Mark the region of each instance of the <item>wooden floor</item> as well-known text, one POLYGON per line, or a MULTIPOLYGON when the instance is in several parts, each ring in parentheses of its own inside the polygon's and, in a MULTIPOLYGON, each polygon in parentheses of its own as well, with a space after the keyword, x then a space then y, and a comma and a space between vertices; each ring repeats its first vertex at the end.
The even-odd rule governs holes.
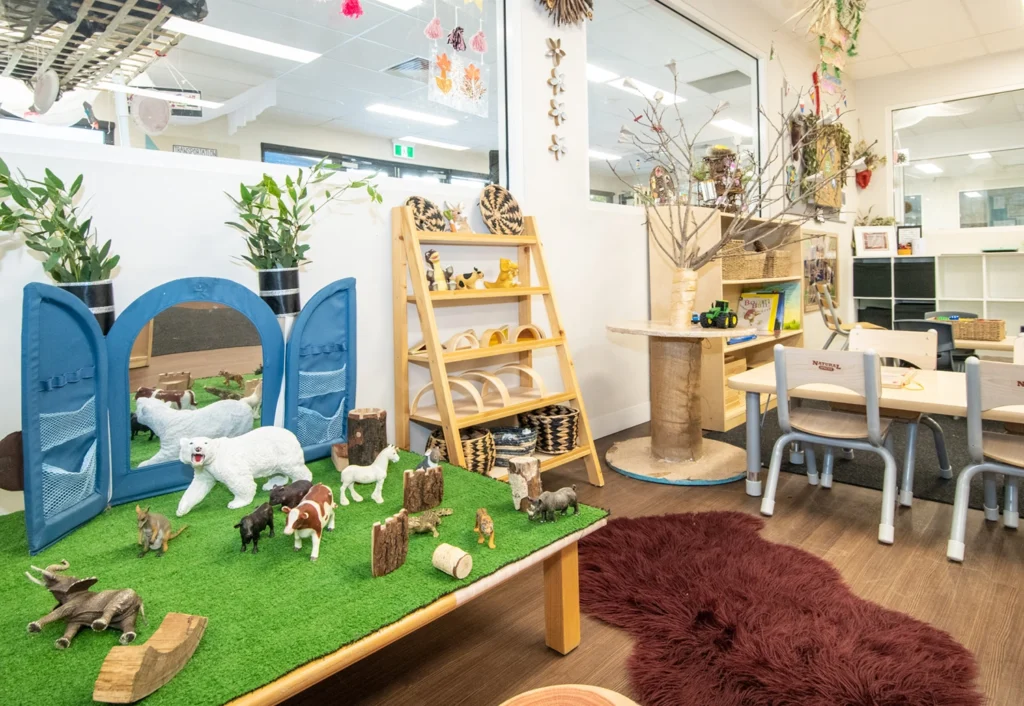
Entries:
POLYGON ((223 370, 245 374, 250 373, 262 363, 262 346, 244 346, 150 357, 149 365, 129 370, 129 389, 134 390, 141 386, 156 387, 159 373, 185 371, 191 372, 193 379, 214 376, 223 370))
MULTIPOLYGON (((984 521, 980 512, 969 511, 966 561, 962 566, 946 562, 945 551, 952 506, 924 501, 897 512, 895 545, 887 547, 876 542, 881 492, 838 484, 830 491, 808 486, 803 477, 782 473, 774 518, 767 519, 763 534, 768 540, 796 545, 833 563, 858 595, 946 630, 975 653, 981 669, 980 685, 992 706, 1024 704, 1024 535, 984 521)), ((490 706, 529 689, 560 683, 588 683, 630 694, 626 669, 632 641, 622 632, 584 615, 581 647, 563 658, 544 647, 542 577, 539 568, 517 578, 329 679, 288 703, 315 706, 343 695, 345 703, 402 706, 465 704, 490 706)), ((742 482, 718 487, 687 488, 658 485, 628 479, 605 468, 606 485, 599 489, 588 485, 583 467, 566 466, 543 475, 547 489, 575 482, 582 502, 609 508, 615 517, 716 510, 734 510, 758 515, 759 500, 745 495, 742 482)), ((643 426, 598 442, 601 456, 615 438, 647 433, 643 426)), ((337 610, 346 610, 343 593, 338 594, 337 610)))

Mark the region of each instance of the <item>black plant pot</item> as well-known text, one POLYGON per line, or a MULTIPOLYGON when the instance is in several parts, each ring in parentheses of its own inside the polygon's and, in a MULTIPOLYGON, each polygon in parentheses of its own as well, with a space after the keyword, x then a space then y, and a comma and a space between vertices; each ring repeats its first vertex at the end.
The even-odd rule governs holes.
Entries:
POLYGON ((259 295, 267 304, 276 316, 280 317, 297 315, 301 309, 298 268, 278 268, 258 271, 259 283, 259 295))
POLYGON ((113 289, 111 279, 102 281, 73 283, 60 283, 56 285, 78 298, 88 307, 95 317, 103 334, 107 334, 114 323, 115 317, 113 289))

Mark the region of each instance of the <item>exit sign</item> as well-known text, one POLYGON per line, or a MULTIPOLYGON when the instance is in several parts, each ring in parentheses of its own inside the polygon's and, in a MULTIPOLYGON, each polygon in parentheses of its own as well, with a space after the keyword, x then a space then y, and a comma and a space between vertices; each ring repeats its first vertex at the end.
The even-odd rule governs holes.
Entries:
POLYGON ((393 153, 395 157, 399 158, 412 160, 415 156, 415 147, 412 145, 405 145, 394 141, 393 146, 393 153))

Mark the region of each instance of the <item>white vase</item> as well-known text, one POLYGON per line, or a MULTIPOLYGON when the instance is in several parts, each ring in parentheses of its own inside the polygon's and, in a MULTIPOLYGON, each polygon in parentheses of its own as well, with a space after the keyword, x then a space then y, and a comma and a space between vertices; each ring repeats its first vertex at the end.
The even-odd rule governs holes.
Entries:
POLYGON ((695 270, 687 268, 681 268, 673 270, 670 297, 669 322, 673 328, 688 328, 692 326, 692 316, 695 304, 698 276, 695 270))

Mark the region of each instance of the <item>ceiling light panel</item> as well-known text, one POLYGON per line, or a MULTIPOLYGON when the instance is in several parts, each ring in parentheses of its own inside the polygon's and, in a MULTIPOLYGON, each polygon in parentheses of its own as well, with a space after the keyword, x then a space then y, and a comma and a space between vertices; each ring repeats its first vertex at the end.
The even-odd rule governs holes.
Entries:
POLYGON ((457 124, 457 120, 450 118, 424 113, 386 104, 372 104, 365 109, 371 112, 439 126, 447 127, 457 124))
POLYGON ((455 151, 465 151, 470 149, 469 147, 455 144, 423 138, 410 136, 397 138, 397 142, 402 143, 408 143, 421 145, 455 151))
POLYGON ((221 108, 223 103, 195 98, 170 92, 141 87, 129 86, 107 82, 99 82, 95 87, 100 90, 122 93, 154 98, 169 102, 179 103, 185 105, 215 109, 221 108))
POLYGON ((163 29, 219 44, 301 63, 309 63, 320 57, 319 53, 309 51, 253 37, 176 17, 170 17, 164 22, 163 29))
POLYGON ((605 161, 616 161, 621 159, 621 155, 591 149, 587 151, 590 159, 605 161))
POLYGON ((935 164, 929 163, 923 163, 914 166, 920 172, 926 174, 938 174, 943 173, 943 169, 935 164))

